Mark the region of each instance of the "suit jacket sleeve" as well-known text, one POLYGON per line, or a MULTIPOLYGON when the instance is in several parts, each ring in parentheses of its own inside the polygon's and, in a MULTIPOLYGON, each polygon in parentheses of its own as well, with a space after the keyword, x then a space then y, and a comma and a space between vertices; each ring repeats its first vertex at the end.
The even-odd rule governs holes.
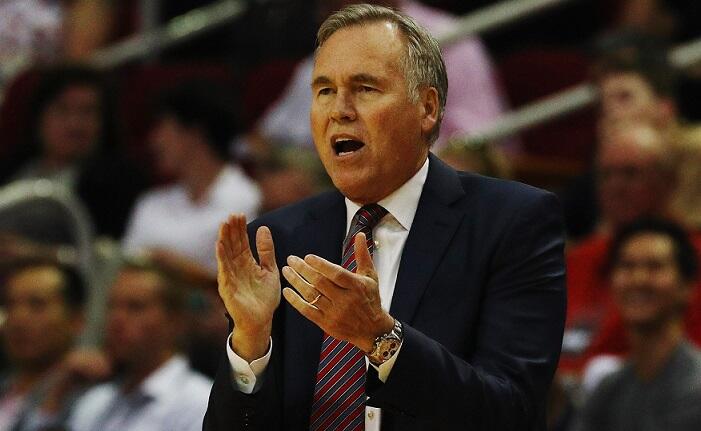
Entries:
MULTIPOLYGON (((211 391, 207 411, 204 418, 203 431, 225 430, 229 431, 246 430, 273 430, 282 429, 280 382, 280 353, 282 349, 281 340, 277 340, 271 353, 271 358, 263 376, 264 381, 259 390, 253 394, 244 394, 234 387, 231 364, 225 352, 222 358, 211 391)), ((248 228, 248 233, 254 258, 258 259, 254 243, 255 233, 260 224, 253 222, 248 228)), ((284 307, 279 307, 273 319, 273 333, 277 332, 281 314, 284 307)), ((280 249, 276 248, 276 258, 278 262, 285 262, 281 258, 280 249)), ((233 322, 228 315, 230 330, 233 329, 233 322)))
MULTIPOLYGON (((546 394, 559 357, 565 313, 564 266, 563 257, 563 229, 559 204, 552 194, 538 193, 536 199, 521 200, 520 207, 503 229, 490 261, 487 280, 482 293, 478 321, 470 341, 469 355, 458 356, 421 332, 405 324, 405 337, 401 351, 387 381, 383 384, 370 372, 368 383, 369 404, 383 409, 383 419, 423 423, 431 429, 510 430, 533 430, 542 428, 546 394)), ((396 421, 391 428, 402 429, 396 421)))

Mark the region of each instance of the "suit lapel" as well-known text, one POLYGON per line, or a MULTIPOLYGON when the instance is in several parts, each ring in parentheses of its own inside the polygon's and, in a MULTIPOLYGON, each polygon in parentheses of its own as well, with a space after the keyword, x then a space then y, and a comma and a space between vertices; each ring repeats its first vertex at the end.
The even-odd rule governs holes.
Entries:
POLYGON ((421 298, 444 254, 448 245, 465 213, 450 206, 465 194, 456 172, 431 154, 429 158, 429 172, 419 202, 414 220, 402 254, 390 311, 393 316, 402 321, 411 322, 421 298))
MULTIPOLYGON (((285 382, 285 403, 292 407, 285 412, 291 420, 287 423, 305 423, 309 418, 323 334, 320 328, 303 316, 289 304, 285 304, 285 382)), ((291 253, 303 258, 307 254, 315 254, 335 263, 340 262, 342 245, 346 227, 346 210, 343 196, 336 192, 327 200, 310 210, 305 222, 298 227, 292 237, 294 244, 290 244, 291 253)), ((288 285, 283 278, 283 285, 288 285)))

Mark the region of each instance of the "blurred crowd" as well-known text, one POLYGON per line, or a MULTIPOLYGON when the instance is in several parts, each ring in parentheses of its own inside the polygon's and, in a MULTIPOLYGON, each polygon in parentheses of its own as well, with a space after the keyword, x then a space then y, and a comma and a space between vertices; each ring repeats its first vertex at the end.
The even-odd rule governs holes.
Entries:
MULTIPOLYGON (((352 0, 250 2, 246 15, 181 47, 107 70, 90 67, 91 55, 127 36, 212 1, 160 2, 81 0, 4 0, 0 2, 0 322, 0 430, 199 430, 229 327, 217 290, 214 245, 220 224, 230 213, 243 213, 249 219, 332 187, 313 149, 308 122, 314 29, 329 14, 352 0), (9 76, 12 64, 33 65, 9 76)), ((433 151, 457 169, 530 183, 557 192, 563 204, 567 232, 568 314, 560 364, 549 399, 549 430, 701 430, 701 122, 701 63, 684 70, 673 67, 669 54, 674 46, 697 39, 701 5, 693 0, 583 0, 572 2, 497 32, 459 39, 443 48, 450 83, 445 119, 433 151), (597 105, 500 140, 466 144, 467 137, 487 128, 512 109, 582 82, 591 82, 597 90, 597 105)), ((393 0, 377 2, 405 11, 437 36, 451 29, 459 16, 495 2, 393 0)))

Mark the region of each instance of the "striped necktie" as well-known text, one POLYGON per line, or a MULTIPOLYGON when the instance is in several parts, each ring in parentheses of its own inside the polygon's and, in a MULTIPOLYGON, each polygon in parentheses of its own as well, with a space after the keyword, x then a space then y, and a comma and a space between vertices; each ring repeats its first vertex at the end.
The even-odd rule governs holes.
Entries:
MULTIPOLYGON (((310 421, 310 431, 336 430, 341 431, 364 431, 364 421, 366 396, 365 391, 365 376, 366 370, 364 353, 349 342, 338 340, 325 333, 322 345, 310 421)), ((372 229, 388 211, 376 204, 368 204, 359 209, 353 218, 349 232, 344 241, 343 247, 342 266, 352 272, 356 271, 356 263, 354 245, 355 237, 360 231, 366 235, 368 250, 372 256, 374 249, 372 229)))

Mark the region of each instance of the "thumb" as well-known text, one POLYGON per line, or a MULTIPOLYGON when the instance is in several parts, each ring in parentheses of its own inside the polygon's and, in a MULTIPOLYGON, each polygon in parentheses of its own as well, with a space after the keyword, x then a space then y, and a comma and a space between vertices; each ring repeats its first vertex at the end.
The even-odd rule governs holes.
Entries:
POLYGON ((274 245, 271 232, 267 226, 260 226, 256 233, 256 245, 258 253, 260 266, 269 271, 273 271, 277 270, 274 245))
POLYGON ((367 276, 377 281, 377 277, 371 255, 368 248, 368 244, 366 236, 364 233, 360 232, 355 236, 354 241, 356 264, 357 265, 356 274, 367 276))

